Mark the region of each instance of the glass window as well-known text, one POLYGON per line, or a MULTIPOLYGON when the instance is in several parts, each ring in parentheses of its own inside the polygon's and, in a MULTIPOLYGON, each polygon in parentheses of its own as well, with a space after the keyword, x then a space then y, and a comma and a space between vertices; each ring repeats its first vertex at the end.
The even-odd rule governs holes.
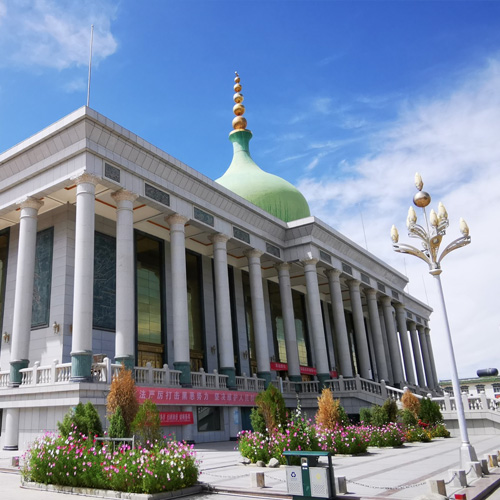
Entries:
POLYGON ((221 429, 221 407, 202 407, 198 406, 197 409, 197 423, 199 432, 220 431, 221 429))
POLYGON ((162 367, 164 355, 162 332, 163 316, 162 312, 163 282, 162 278, 163 262, 163 246, 161 241, 136 230, 135 234, 136 252, 136 275, 137 297, 137 324, 139 357, 138 364, 143 367, 149 360, 153 367, 162 367))
POLYGON ((35 263, 31 327, 36 329, 49 326, 52 267, 53 243, 53 229, 52 227, 37 233, 36 242, 35 263))
MULTIPOLYGON (((270 281, 268 284, 271 313, 276 356, 278 362, 287 363, 286 347, 282 313, 280 292, 279 285, 270 281)), ((292 289, 292 296, 294 312, 297 343, 300 365, 305 366, 309 366, 310 357, 309 356, 309 345, 308 338, 307 321, 305 308, 304 295, 292 289)))
POLYGON ((93 309, 93 327, 106 330, 116 330, 116 238, 97 232, 95 233, 94 254, 94 286, 93 309))
POLYGON ((9 243, 9 229, 0 232, 0 324, 4 323, 3 322, 3 316, 5 296, 5 288, 7 268, 8 251, 9 243))
POLYGON ((187 283, 188 318, 189 328, 190 351, 191 363, 191 371, 198 371, 205 366, 204 345, 204 337, 202 296, 201 273, 201 267, 200 256, 190 252, 186 252, 187 283))
POLYGON ((247 343, 249 347, 249 352, 251 375, 257 372, 257 364, 256 353, 255 336, 253 320, 253 314, 251 296, 250 280, 248 272, 242 272, 242 279, 244 299, 247 339, 247 343))
POLYGON ((494 383, 493 386, 493 390, 494 394, 500 394, 500 383, 494 383))
POLYGON ((478 394, 485 391, 485 385, 479 384, 480 385, 476 385, 476 389, 478 394))

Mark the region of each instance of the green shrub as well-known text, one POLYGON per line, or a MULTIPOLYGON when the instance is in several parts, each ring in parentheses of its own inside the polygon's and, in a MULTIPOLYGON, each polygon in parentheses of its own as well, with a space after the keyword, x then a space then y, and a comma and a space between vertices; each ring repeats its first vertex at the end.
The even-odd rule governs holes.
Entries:
POLYGON ((126 426, 125 421, 123 417, 121 407, 117 407, 115 412, 109 420, 108 434, 110 438, 125 438, 129 437, 126 426))
POLYGON ((393 423, 397 422, 398 408, 397 404, 394 400, 390 399, 388 399, 383 403, 382 407, 384 410, 387 416, 387 423, 393 423))
POLYGON ((430 431, 427 430, 419 426, 411 426, 406 429, 406 442, 430 442, 432 438, 430 431))
POLYGON ((448 431, 443 423, 439 423, 430 428, 430 430, 432 437, 440 437, 449 438, 450 436, 450 432, 448 431))
POLYGON ((144 444, 148 443, 153 443, 161 440, 161 423, 158 409, 155 403, 150 400, 145 400, 140 406, 138 411, 132 423, 132 430, 137 436, 140 442, 144 444))
POLYGON ((418 416, 421 421, 425 423, 430 425, 434 425, 443 421, 443 418, 441 413, 439 404, 436 402, 428 398, 423 398, 420 402, 420 408, 418 416))
POLYGON ((365 407, 360 409, 360 421, 366 425, 368 425, 372 424, 372 408, 368 407, 365 407))
POLYGON ((408 409, 404 409, 400 411, 399 415, 402 423, 406 426, 416 426, 418 422, 418 420, 412 410, 408 409))
MULTIPOLYGON (((255 400, 257 410, 265 424, 264 432, 268 434, 272 434, 274 430, 281 426, 284 427, 287 421, 287 415, 285 402, 282 395, 274 385, 270 384, 265 391, 258 394, 255 400)), ((252 419, 252 425, 254 424, 254 420, 257 425, 257 428, 261 428, 256 418, 252 419)))
POLYGON ((377 427, 381 427, 388 424, 389 420, 387 414, 385 410, 382 406, 376 405, 371 409, 371 423, 372 425, 377 427))
POLYGON ((264 419, 258 408, 255 407, 251 409, 250 417, 252 428, 255 432, 257 432, 261 434, 265 434, 266 432, 266 424, 264 419))
POLYGON ((71 433, 76 434, 80 433, 88 437, 101 436, 103 435, 102 425, 97 411, 90 401, 84 405, 81 401, 74 409, 69 410, 64 417, 63 422, 58 422, 58 427, 59 431, 63 437, 67 438, 71 433))

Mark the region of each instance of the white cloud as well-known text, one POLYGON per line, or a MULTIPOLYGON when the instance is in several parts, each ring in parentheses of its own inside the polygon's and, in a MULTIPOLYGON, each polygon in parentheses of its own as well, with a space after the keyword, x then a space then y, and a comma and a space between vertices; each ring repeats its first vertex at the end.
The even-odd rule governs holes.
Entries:
POLYGON ((434 197, 430 207, 437 208, 438 201, 443 201, 450 215, 450 227, 442 246, 459 237, 458 221, 461 216, 469 223, 472 240, 471 245, 453 252, 444 259, 442 279, 460 376, 473 376, 478 368, 500 367, 497 347, 500 321, 497 290, 500 274, 498 251, 500 240, 497 218, 500 214, 500 89, 500 59, 492 59, 482 71, 476 68, 445 97, 423 100, 415 104, 406 104, 397 121, 371 138, 372 153, 344 168, 340 177, 333 179, 314 177, 308 171, 298 187, 310 201, 311 211, 362 246, 365 240, 359 210, 352 208, 359 204, 370 251, 409 277, 411 294, 432 306, 435 310, 431 319, 432 336, 438 374, 442 378, 451 374, 444 338, 444 325, 434 278, 429 275, 425 264, 418 259, 393 252, 389 235, 392 223, 399 227, 402 242, 415 244, 416 240, 409 241, 404 232, 407 211, 416 190, 413 184, 414 173, 419 170, 425 183, 424 188, 434 197))
POLYGON ((115 52, 118 46, 110 30, 111 22, 115 15, 117 7, 111 2, 104 0, 91 0, 76 2, 69 0, 5 0, 0 6, 0 18, 3 14, 0 36, 0 47, 4 54, 9 54, 0 64, 13 64, 23 67, 46 67, 60 69, 88 64, 90 33, 90 26, 94 23, 93 60, 97 63, 115 52))

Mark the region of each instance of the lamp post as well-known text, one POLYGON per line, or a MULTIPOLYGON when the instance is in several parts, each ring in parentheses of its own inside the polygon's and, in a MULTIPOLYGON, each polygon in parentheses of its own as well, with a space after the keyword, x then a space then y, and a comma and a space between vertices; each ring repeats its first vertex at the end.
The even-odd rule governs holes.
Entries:
POLYGON ((453 346, 442 286, 440 276, 442 271, 441 262, 447 254, 470 243, 469 228, 464 220, 460 218, 460 230, 463 236, 449 243, 439 255, 439 249, 443 237, 449 224, 448 215, 442 203, 438 204, 438 214, 432 209, 428 217, 425 209, 431 201, 431 197, 427 192, 422 191, 423 185, 421 176, 417 173, 415 177, 415 185, 418 191, 412 200, 416 206, 422 208, 425 221, 425 227, 417 223, 417 216, 413 207, 409 208, 407 220, 408 236, 421 240, 422 250, 410 245, 398 244, 399 236, 398 231, 393 224, 391 231, 391 236, 393 243, 393 247, 396 252, 413 255, 426 262, 429 267, 429 272, 436 280, 438 288, 443 316, 445 321, 446 341, 451 364, 451 377, 455 400, 459 426, 462 443, 460 449, 460 463, 463 468, 468 462, 477 461, 477 455, 469 440, 468 435, 453 346))

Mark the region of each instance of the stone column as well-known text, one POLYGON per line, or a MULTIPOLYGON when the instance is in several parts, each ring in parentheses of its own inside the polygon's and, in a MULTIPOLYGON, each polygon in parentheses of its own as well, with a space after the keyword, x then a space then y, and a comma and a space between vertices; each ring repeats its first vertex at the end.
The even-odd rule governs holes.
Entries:
POLYGON ((345 318, 342 294, 340 283, 340 277, 341 271, 337 269, 333 269, 326 272, 329 282, 329 286, 333 311, 334 329, 336 337, 339 358, 339 373, 347 378, 353 377, 351 355, 345 318))
POLYGON ((20 408, 9 408, 4 410, 5 414, 5 428, 4 445, 3 449, 9 451, 14 451, 18 450, 19 434, 19 428, 20 408))
POLYGON ((99 180, 92 175, 85 173, 76 179, 77 188, 76 199, 75 257, 72 344, 71 356, 72 370, 72 381, 91 381, 92 353, 93 290, 94 280, 94 238, 95 216, 95 188, 99 180))
POLYGON ((180 214, 174 214, 165 218, 170 230, 171 277, 173 293, 172 296, 172 320, 174 344, 174 368, 181 371, 180 377, 180 381, 183 386, 190 386, 191 382, 189 328, 187 290, 186 259, 185 240, 185 225, 188 219, 180 214))
POLYGON ((395 385, 401 386, 404 382, 404 378, 400 352, 396 329, 395 328, 393 313, 393 308, 391 302, 391 298, 385 295, 382 299, 382 304, 388 342, 391 362, 395 385))
POLYGON ((377 298, 377 291, 372 288, 364 290, 367 301, 371 330, 372 330, 374 346, 376 362, 378 370, 379 380, 389 381, 389 376, 384 348, 384 344, 378 311, 377 298))
POLYGON ((359 368, 361 377, 367 379, 372 379, 373 377, 371 370, 367 337, 365 326, 360 291, 360 286, 361 282, 358 280, 352 279, 347 281, 350 293, 351 305, 353 317, 354 329, 358 358, 359 368))
POLYGON ((309 309, 309 315, 312 331, 313 342, 315 351, 317 374, 318 380, 322 383, 330 379, 330 368, 328 364, 327 348, 326 343, 319 290, 316 266, 318 259, 309 259, 303 261, 305 273, 307 292, 306 296, 309 309))
POLYGON ((430 329, 426 326, 425 330, 430 360, 435 387, 433 388, 437 389, 439 386, 439 380, 437 374, 435 363, 435 359, 433 353, 432 343, 430 333, 430 329))
POLYGON ((427 382, 427 387, 432 389, 434 386, 434 382, 432 373, 432 369, 430 360, 429 351, 427 345, 427 340, 425 334, 425 328, 421 325, 417 325, 417 328, 419 336, 422 355, 425 375, 427 382))
POLYGON ((414 360, 417 374, 418 385, 423 388, 427 385, 426 384, 422 363, 421 350, 416 327, 416 323, 413 321, 409 322, 410 335, 413 353, 414 360))
POLYGON ((287 357, 288 371, 288 378, 294 382, 300 382, 302 379, 300 372, 300 366, 296 333, 292 294, 289 271, 291 266, 286 262, 277 265, 279 281, 283 321, 283 325, 285 337, 285 344, 287 357))
POLYGON ((389 385, 394 385, 394 379, 391 362, 387 336, 387 332, 385 327, 385 323, 383 309, 380 303, 378 303, 378 313, 380 321, 380 326, 382 334, 384 347, 384 351, 387 369, 388 375, 388 379, 387 381, 389 385))
POLYGON ((395 305, 397 326, 399 331, 406 377, 406 379, 410 384, 414 385, 416 384, 415 373, 413 368, 412 357, 409 338, 408 337, 408 332, 406 320, 406 311, 403 304, 399 303, 395 305))
POLYGON ((135 364, 135 278, 134 273, 135 269, 134 262, 135 258, 134 251, 133 216, 133 202, 138 196, 122 188, 111 195, 117 205, 116 236, 116 324, 115 347, 115 361, 132 370, 135 364))
POLYGON ((263 253, 255 249, 244 252, 248 260, 253 322, 255 337, 255 341, 257 360, 257 374, 259 378, 265 379, 266 387, 271 381, 270 359, 266 323, 266 319, 262 279, 261 262, 260 258, 263 253))
POLYGON ((236 388, 236 380, 232 331, 229 283, 226 245, 229 237, 221 233, 210 236, 213 244, 214 268, 216 296, 216 305, 217 337, 219 349, 219 373, 228 375, 228 388, 232 389, 236 388))
POLYGON ((44 205, 40 200, 30 197, 20 202, 20 218, 18 251, 13 319, 12 342, 10 361, 10 386, 15 387, 20 386, 22 377, 19 370, 28 367, 32 313, 36 244, 38 210, 44 205))

